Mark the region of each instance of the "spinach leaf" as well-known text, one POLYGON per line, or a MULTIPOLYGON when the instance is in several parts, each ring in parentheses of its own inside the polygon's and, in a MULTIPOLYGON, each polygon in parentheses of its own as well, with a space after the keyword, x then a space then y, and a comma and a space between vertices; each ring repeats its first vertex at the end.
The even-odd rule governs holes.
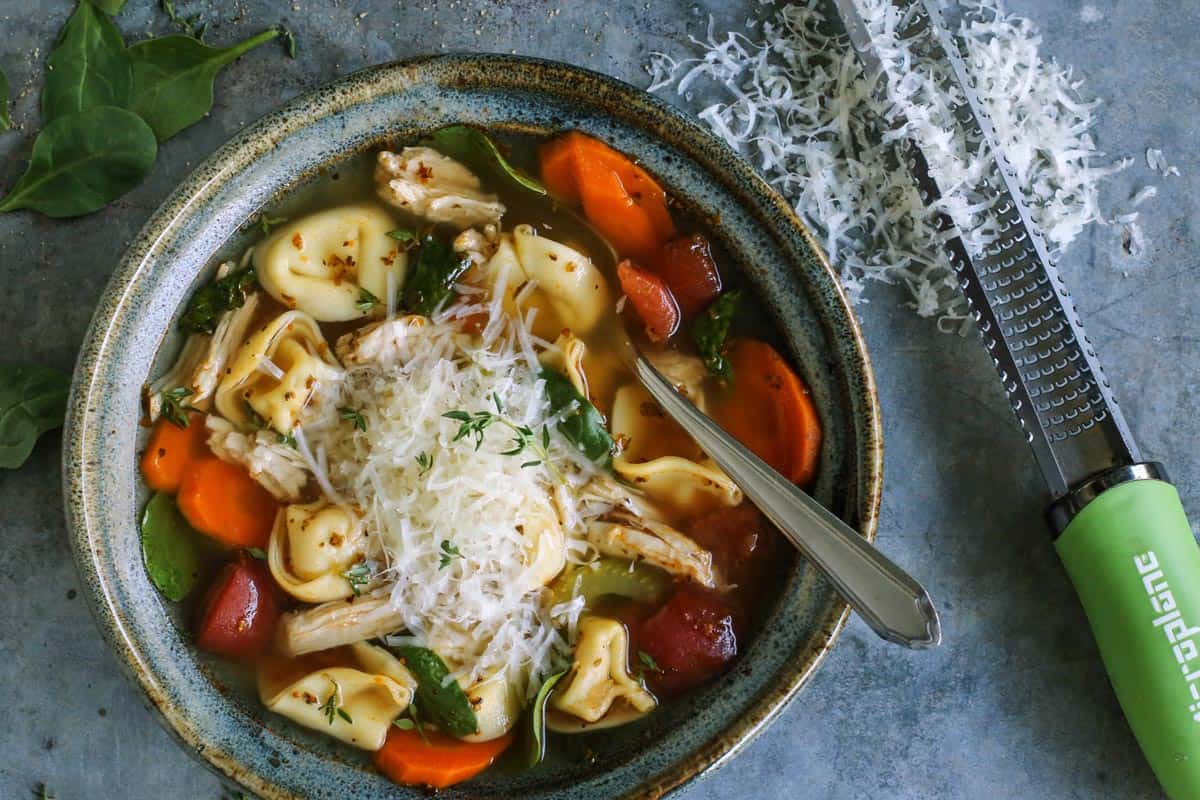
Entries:
POLYGON ((435 724, 443 731, 454 737, 468 736, 478 731, 478 720, 465 693, 457 682, 443 683, 449 672, 443 660, 432 650, 415 646, 403 646, 394 648, 396 654, 418 681, 414 698, 423 718, 435 724))
POLYGON ((108 16, 88 2, 79 2, 47 59, 46 79, 41 100, 43 118, 46 125, 70 113, 103 106, 126 107, 132 83, 132 68, 121 34, 108 16))
POLYGON ((116 16, 121 10, 128 0, 89 0, 91 4, 95 6, 111 16, 116 16))
POLYGON ((433 132, 427 139, 433 148, 478 172, 488 171, 509 179, 519 187, 544 196, 548 192, 541 183, 513 166, 484 132, 476 128, 463 125, 452 125, 433 132))
POLYGON ((231 273, 196 291, 190 299, 180 320, 179 325, 182 331, 212 334, 222 313, 242 306, 248 293, 258 285, 257 275, 251 265, 231 273))
POLYGON ((11 129, 12 124, 9 106, 9 86, 7 78, 2 69, 0 69, 0 131, 5 131, 11 129))
POLYGON ((246 52, 279 35, 278 29, 271 28, 228 48, 210 47, 189 36, 173 35, 137 42, 128 49, 132 64, 133 83, 129 107, 149 123, 159 141, 164 141, 200 119, 210 111, 213 101, 213 82, 220 69, 246 52))
POLYGON ((50 217, 73 217, 96 211, 140 183, 153 165, 157 148, 153 132, 138 115, 120 108, 104 106, 62 116, 47 125, 36 137, 27 170, 0 203, 0 213, 26 208, 38 211, 50 217))
POLYGON ((545 382, 547 396, 552 414, 565 413, 557 426, 559 431, 591 460, 606 469, 611 466, 614 443, 601 415, 595 407, 577 391, 567 378, 552 370, 544 369, 538 374, 545 382))
POLYGON ((724 293, 714 301, 710 305, 694 322, 691 329, 691 336, 708 371, 715 376, 727 380, 732 379, 732 369, 724 353, 732 321, 736 313, 741 294, 741 289, 724 293))
POLYGON ((167 599, 177 602, 183 600, 192 590, 196 582, 205 548, 201 536, 188 524, 171 496, 158 491, 145 507, 141 524, 141 540, 144 563, 151 581, 167 599))
POLYGON ((38 437, 43 433, 60 426, 63 421, 70 376, 53 369, 25 364, 5 363, 0 365, 0 468, 14 469, 22 465, 32 451, 38 437))
POLYGON ((408 276, 402 290, 399 306, 410 312, 430 317, 453 297, 453 284, 471 265, 470 259, 454 252, 451 242, 428 233, 421 242, 412 274, 408 276))
POLYGON ((533 768, 543 760, 546 751, 545 722, 547 705, 553 690, 559 681, 567 674, 569 670, 564 670, 548 677, 543 683, 521 721, 519 756, 522 767, 533 768))

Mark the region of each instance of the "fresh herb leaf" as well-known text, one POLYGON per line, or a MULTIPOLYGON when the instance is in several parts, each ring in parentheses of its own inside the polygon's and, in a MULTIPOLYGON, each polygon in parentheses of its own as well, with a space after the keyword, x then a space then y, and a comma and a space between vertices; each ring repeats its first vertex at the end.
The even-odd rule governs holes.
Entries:
POLYGON ((267 560, 267 555, 265 551, 257 547, 249 547, 244 549, 249 555, 258 560, 267 560))
POLYGON ((259 216, 259 226, 263 236, 268 236, 272 227, 288 220, 286 217, 271 217, 266 212, 259 216))
POLYGON ((710 373, 725 380, 732 379, 732 369, 725 355, 726 346, 731 325, 740 301, 741 289, 727 292, 718 297, 694 322, 691 329, 691 336, 705 365, 710 373))
POLYGON ((553 370, 543 369, 539 374, 544 382, 551 413, 563 415, 557 429, 588 458, 605 469, 611 466, 614 443, 599 411, 577 391, 567 378, 553 370))
POLYGON ((200 12, 184 18, 175 10, 174 0, 160 0, 160 7, 175 27, 184 33, 202 40, 208 26, 207 22, 200 23, 200 12))
POLYGON ((490 412, 485 411, 472 414, 461 410, 454 410, 444 413, 442 417, 461 422, 460 426, 452 441, 457 442, 469 436, 473 436, 476 450, 480 449, 484 439, 484 433, 498 418, 490 412))
POLYGON ((465 693, 456 681, 446 682, 450 673, 440 656, 430 649, 414 646, 401 646, 393 649, 418 682, 415 698, 423 717, 451 736, 462 737, 476 733, 479 727, 477 718, 465 693))
POLYGON ((228 48, 211 47, 189 36, 173 35, 137 42, 128 49, 132 64, 133 81, 129 107, 149 123, 159 141, 164 141, 205 116, 211 109, 213 101, 213 82, 220 69, 248 51, 278 36, 279 29, 271 28, 228 48))
POLYGON ((387 236, 401 243, 407 251, 418 244, 418 237, 414 231, 407 229, 398 229, 387 232, 387 236))
POLYGON ((356 303, 356 308, 363 313, 370 313, 380 301, 376 296, 366 289, 360 287, 360 292, 358 300, 356 303))
POLYGON ((519 757, 521 766, 525 768, 533 768, 543 760, 546 748, 545 721, 547 707, 553 690, 559 681, 567 674, 569 670, 563 670, 545 679, 521 721, 519 757))
POLYGON ((342 702, 340 685, 334 679, 329 679, 333 687, 330 695, 321 707, 321 711, 326 717, 330 726, 332 726, 336 718, 340 718, 349 724, 354 724, 351 715, 342 708, 342 702))
POLYGON ((145 507, 141 524, 141 540, 144 563, 151 581, 168 600, 179 602, 189 595, 196 582, 204 549, 200 535, 188 524, 171 496, 160 492, 154 495, 145 507))
POLYGON ((6 75, 2 69, 0 69, 0 131, 6 131, 12 128, 9 99, 9 85, 6 75))
POLYGON ((414 730, 417 724, 411 718, 405 717, 397 717, 392 724, 396 727, 402 730, 414 730))
POLYGON ((62 425, 70 379, 69 375, 50 368, 24 364, 0 363, 0 468, 15 469, 25 462, 41 434, 62 425))
POLYGON ((347 407, 339 407, 338 411, 341 419, 352 422, 354 428, 363 432, 367 432, 367 420, 360 410, 347 407))
POLYGON ((441 553, 439 564, 439 570, 448 567, 455 558, 463 558, 462 554, 455 545, 454 545, 447 539, 443 539, 440 544, 441 553))
POLYGON ((298 444, 293 433, 277 433, 277 443, 287 445, 293 448, 298 448, 298 444))
POLYGON ((126 107, 132 84, 132 67, 121 34, 110 18, 88 2, 79 2, 64 26, 55 45, 47 57, 46 76, 41 101, 42 117, 47 124, 65 115, 103 106, 126 107))
POLYGON ((30 160, 25 172, 0 203, 0 213, 29 208, 53 218, 80 216, 100 209, 141 182, 153 165, 157 150, 153 132, 137 115, 121 108, 104 106, 60 116, 44 127, 35 140, 30 160))
POLYGON ((415 457, 415 459, 419 468, 418 477, 423 477, 432 467, 434 462, 434 458, 430 453, 422 452, 415 457))
POLYGON ((464 164, 478 172, 491 172, 507 178, 519 187, 544 196, 548 192, 542 184, 512 165, 486 133, 476 128, 463 125, 452 125, 433 132, 428 138, 428 142, 438 151, 464 164))
POLYGON ((361 589, 370 583, 372 576, 370 568, 366 562, 359 562, 354 565, 342 573, 342 576, 348 583, 355 596, 361 595, 361 589))
MULTIPOLYGON (((475 450, 479 450, 483 443, 486 431, 494 424, 498 424, 509 429, 513 436, 509 449, 501 452, 500 455, 513 456, 528 452, 536 456, 536 459, 523 462, 522 469, 544 464, 557 482, 564 483, 565 479, 559 470, 550 462, 548 449, 549 445, 549 432, 544 426, 540 442, 534 431, 528 427, 519 425, 501 415, 486 411, 471 413, 461 410, 455 410, 445 413, 441 416, 460 422, 460 426, 452 441, 456 442, 470 436, 474 439, 475 450)), ((503 407, 497 395, 493 394, 493 400, 498 410, 502 410, 503 407)))
POLYGON ((637 650, 638 659, 641 665, 641 672, 659 673, 660 674, 664 672, 651 655, 643 650, 637 650))
POLYGON ((412 313, 430 317, 453 297, 453 283, 472 265, 469 258, 454 252, 451 242, 429 234, 422 239, 413 270, 406 280, 402 292, 400 307, 412 313))
POLYGON ((297 55, 297 42, 293 33, 285 26, 279 24, 278 28, 283 45, 286 53, 289 58, 294 60, 297 55))
POLYGON ((268 427, 268 421, 253 407, 248 399, 243 399, 243 409, 246 416, 246 423, 252 430, 257 431, 262 430, 268 427))
POLYGON ((224 312, 241 307, 245 301, 247 294, 258 286, 257 274, 250 265, 242 269, 234 271, 197 291, 190 299, 180 320, 180 328, 186 332, 194 332, 212 334, 215 330, 220 317, 224 312))
POLYGON ((106 13, 111 16, 116 16, 123 8, 128 0, 89 0, 92 4, 106 13))
POLYGON ((193 394, 192 390, 186 387, 178 387, 160 392, 161 408, 161 416, 171 423, 184 430, 190 425, 189 411, 199 411, 192 406, 186 403, 186 398, 193 394))

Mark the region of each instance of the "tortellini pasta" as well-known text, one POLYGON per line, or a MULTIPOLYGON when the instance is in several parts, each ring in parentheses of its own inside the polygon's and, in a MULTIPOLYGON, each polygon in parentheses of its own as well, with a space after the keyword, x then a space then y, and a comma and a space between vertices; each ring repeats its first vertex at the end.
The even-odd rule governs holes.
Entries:
POLYGON ((470 686, 465 692, 472 709, 475 713, 478 724, 477 733, 463 738, 468 741, 479 742, 492 740, 504 735, 515 726, 523 710, 523 699, 517 685, 507 680, 505 671, 501 671, 470 686))
POLYGON ((410 705, 416 685, 415 679, 395 657, 381 648, 361 642, 327 656, 321 660, 334 663, 313 669, 303 661, 281 663, 266 661, 259 664, 258 683, 260 698, 267 708, 301 725, 332 736, 350 745, 369 751, 378 750, 384 743, 391 724, 410 705))
POLYGON ((676 511, 694 515, 723 506, 736 506, 743 500, 743 493, 725 473, 705 456, 683 430, 666 416, 643 387, 627 384, 616 392, 611 418, 612 434, 624 446, 612 464, 616 472, 653 500, 676 511))
POLYGON ((590 398, 587 374, 584 367, 584 358, 587 352, 587 348, 584 342, 569 331, 565 331, 555 340, 553 348, 543 351, 540 355, 540 361, 546 367, 566 376, 577 392, 586 399, 590 398))
POLYGON ((525 541, 526 561, 529 571, 531 589, 547 584, 562 571, 566 562, 566 538, 555 509, 549 502, 540 502, 523 512, 520 523, 525 541))
POLYGON ((299 423, 301 413, 322 384, 340 379, 342 373, 314 319, 304 312, 292 310, 281 314, 247 339, 233 359, 217 389, 215 403, 220 414, 243 429, 248 427, 252 411, 261 417, 277 432, 287 434, 299 423))
POLYGON ((362 518, 355 510, 322 500, 311 504, 291 504, 279 511, 268 547, 268 564, 273 576, 284 591, 301 601, 315 603, 347 598, 355 594, 354 589, 343 574, 365 556, 367 541, 362 518))
POLYGON ((517 257, 527 279, 535 281, 539 292, 544 293, 562 326, 568 327, 580 334, 585 334, 595 327, 605 313, 610 313, 614 300, 604 276, 587 256, 565 245, 537 234, 530 225, 518 225, 513 232, 513 242, 517 257))
POLYGON ((402 287, 408 258, 398 242, 386 234, 397 227, 390 214, 374 203, 363 203, 344 206, 316 213, 280 227, 254 249, 253 261, 260 283, 267 292, 285 306, 303 311, 320 321, 342 321, 358 319, 382 309, 388 295, 402 287))
POLYGON ((607 727, 602 723, 611 713, 614 717, 608 721, 615 724, 627 722, 654 709, 658 702, 628 671, 628 634, 623 624, 613 619, 589 616, 581 620, 573 665, 565 686, 555 691, 551 700, 553 708, 588 725, 547 717, 553 729, 571 732, 587 728, 607 727))

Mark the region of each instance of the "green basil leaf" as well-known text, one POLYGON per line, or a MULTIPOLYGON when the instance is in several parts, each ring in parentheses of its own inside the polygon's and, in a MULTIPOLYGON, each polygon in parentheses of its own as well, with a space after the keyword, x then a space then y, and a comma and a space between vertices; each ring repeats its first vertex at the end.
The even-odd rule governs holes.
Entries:
POLYGON ((104 106, 62 116, 47 125, 36 137, 27 170, 0 203, 0 213, 23 209, 31 209, 55 218, 79 216, 98 210, 140 183, 153 166, 157 148, 153 132, 141 118, 125 109, 104 106))
POLYGON ((46 124, 71 113, 104 106, 126 107, 132 84, 131 63, 120 33, 110 18, 88 2, 79 2, 64 27, 57 42, 47 58, 46 78, 41 100, 43 119, 46 124))
POLYGON ((25 462, 41 434, 62 425, 70 379, 69 375, 49 368, 25 364, 0 363, 0 468, 15 469, 25 462))
POLYGON ((691 336, 705 365, 710 373, 720 378, 728 380, 732 378, 732 369, 724 353, 731 325, 740 300, 741 290, 733 290, 718 297, 694 322, 691 329, 691 336))
POLYGON ((6 131, 12 129, 12 124, 9 101, 9 86, 7 78, 2 69, 0 69, 0 131, 6 131))
POLYGON ((547 397, 552 415, 570 408, 557 426, 559 431, 582 451, 586 457, 606 469, 611 466, 614 443, 601 414, 586 398, 579 394, 567 378, 553 370, 543 369, 538 375, 545 381, 547 397))
POLYGON ((144 510, 141 526, 141 539, 144 563, 151 581, 167 599, 178 602, 186 598, 195 585, 201 565, 204 544, 199 533, 188 524, 171 496, 160 492, 151 498, 144 510))
POLYGON ((477 172, 490 172, 507 178, 519 187, 545 196, 548 192, 542 184, 511 164, 494 143, 483 131, 473 127, 462 125, 452 125, 433 132, 427 140, 436 150, 464 164, 477 172))
POLYGON ((543 760, 546 751, 545 720, 547 706, 553 690, 559 681, 570 671, 564 670, 546 678, 539 689, 533 701, 526 711, 521 723, 520 736, 520 752, 521 766, 532 769, 543 760))
POLYGON ((149 123, 160 143, 202 118, 210 111, 213 101, 213 82, 220 69, 246 52, 279 35, 279 29, 271 28, 230 47, 222 48, 205 45, 191 36, 172 35, 137 42, 128 49, 132 64, 133 84, 129 107, 149 123))
POLYGON ((118 14, 126 4, 127 0, 90 0, 91 4, 102 10, 110 16, 114 16, 118 14))
POLYGON ((451 736, 462 737, 476 733, 479 728, 477 718, 465 693, 457 682, 442 683, 450 673, 443 660, 432 650, 415 646, 400 646, 392 649, 418 681, 415 700, 423 718, 451 736))
POLYGON ((196 291, 190 299, 180 319, 179 326, 185 332, 213 333, 221 315, 226 311, 241 307, 244 303, 246 295, 258 285, 257 274, 251 265, 233 272, 196 291))
POLYGON ((453 284, 471 265, 470 259, 454 252, 451 242, 428 233, 423 239, 417 253, 415 266, 403 285, 400 304, 403 309, 416 314, 431 316, 453 297, 453 284))

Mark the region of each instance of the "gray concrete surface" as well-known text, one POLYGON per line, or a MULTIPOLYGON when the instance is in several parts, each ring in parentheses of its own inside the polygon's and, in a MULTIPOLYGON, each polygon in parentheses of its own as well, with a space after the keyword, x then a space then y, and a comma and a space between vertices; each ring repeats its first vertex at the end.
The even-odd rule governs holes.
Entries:
MULTIPOLYGON (((728 766, 679 795, 685 798, 1149 798, 1161 796, 1120 715, 1081 613, 1042 526, 1043 492, 1035 468, 978 341, 942 335, 904 309, 899 295, 880 286, 860 310, 878 376, 885 423, 887 480, 879 544, 924 580, 942 607, 946 643, 934 653, 907 653, 881 643, 855 618, 815 680, 774 726, 728 766)), ((384 0, 177 2, 181 11, 212 19, 211 40, 226 43, 282 19, 298 34, 300 57, 290 62, 272 45, 250 54, 220 76, 212 117, 163 146, 152 177, 101 214, 61 223, 22 213, 0 217, 0 339, 8 356, 70 368, 97 296, 125 244, 170 189, 200 160, 240 127, 284 100, 361 66, 421 53, 463 49, 524 53, 571 61, 644 85, 643 65, 650 50, 684 51, 686 33, 700 31, 710 10, 728 27, 758 9, 758 3, 510 2, 392 3, 384 0)), ((1093 228, 1065 260, 1066 276, 1146 454, 1167 462, 1195 519, 1200 519, 1197 394, 1200 387, 1195 256, 1200 157, 1195 146, 1200 106, 1194 42, 1200 34, 1200 6, 1175 0, 1091 0, 1104 19, 1093 23, 1080 0, 1015 0, 1012 5, 1041 24, 1047 52, 1076 67, 1106 104, 1096 138, 1109 153, 1136 157, 1137 164, 1107 185, 1105 203, 1117 207, 1148 181, 1159 185, 1159 196, 1142 209, 1149 250, 1138 260, 1123 254, 1114 228, 1093 228), (1145 147, 1161 147, 1183 177, 1158 180, 1144 165, 1145 147)), ((175 746, 106 652, 79 592, 60 509, 59 436, 47 436, 23 470, 0 474, 0 798, 26 798, 42 781, 59 800, 218 799, 219 780, 175 746)), ((0 136, 0 186, 15 180, 34 131, 43 57, 70 9, 66 0, 0 0, 0 61, 13 87, 19 131, 0 136)), ((168 30, 153 0, 131 0, 119 23, 130 38, 168 30)))

